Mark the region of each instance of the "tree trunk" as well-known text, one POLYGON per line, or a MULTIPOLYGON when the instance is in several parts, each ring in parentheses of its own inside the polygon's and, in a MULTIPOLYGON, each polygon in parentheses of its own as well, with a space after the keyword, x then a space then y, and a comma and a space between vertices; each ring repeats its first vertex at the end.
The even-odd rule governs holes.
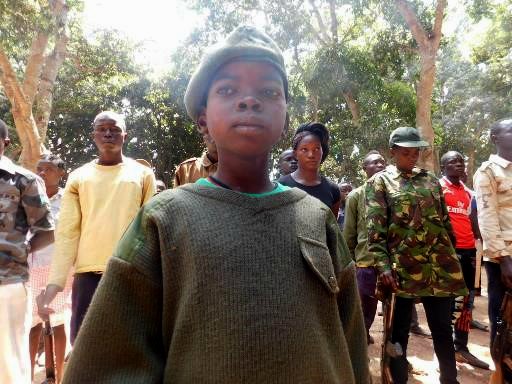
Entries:
POLYGON ((421 66, 420 77, 417 87, 416 125, 424 139, 430 143, 431 147, 422 152, 418 165, 422 167, 435 172, 439 171, 439 163, 434 146, 434 133, 431 118, 432 94, 435 78, 435 66, 436 58, 442 34, 442 25, 444 14, 447 4, 447 0, 438 0, 436 5, 435 14, 435 18, 432 31, 428 33, 423 27, 409 2, 405 0, 395 0, 395 4, 397 8, 406 22, 418 46, 421 66))
POLYGON ((475 149, 473 145, 472 147, 467 149, 465 154, 468 156, 467 163, 466 167, 467 179, 465 184, 470 188, 473 188, 473 177, 475 165, 476 150, 475 149))
POLYGON ((311 121, 316 121, 318 120, 319 100, 318 95, 310 93, 310 97, 309 99, 312 107, 311 121))
POLYGON ((19 161, 21 165, 34 171, 41 154, 45 151, 44 142, 46 135, 48 122, 51 111, 53 95, 53 89, 58 70, 62 64, 65 57, 68 38, 66 30, 68 8, 64 0, 56 0, 49 3, 50 10, 56 22, 55 36, 55 46, 52 54, 45 58, 44 56, 49 40, 49 33, 42 29, 38 31, 32 42, 26 65, 24 77, 23 86, 21 86, 14 70, 0 42, 0 81, 10 102, 13 117, 22 148, 19 161), (33 112, 34 105, 37 106, 33 112))
POLYGON ((4 87, 5 93, 11 104, 12 108, 12 113, 20 141, 23 149, 20 159, 21 164, 29 169, 34 169, 37 162, 40 157, 41 151, 41 143, 39 135, 32 113, 32 104, 27 99, 12 67, 1 45, 0 46, 0 81, 4 87))
POLYGON ((48 124, 51 112, 53 99, 53 89, 57 77, 58 71, 66 57, 68 37, 65 33, 61 33, 58 37, 52 54, 47 58, 45 66, 42 73, 35 104, 35 121, 41 138, 41 142, 44 143, 46 139, 48 124))
POLYGON ((12 113, 17 131, 20 139, 22 150, 19 160, 20 164, 24 167, 31 170, 35 170, 37 163, 40 158, 42 151, 41 152, 42 145, 32 113, 29 105, 24 104, 21 108, 13 107, 12 109, 12 113))
POLYGON ((359 105, 352 92, 350 91, 346 91, 348 92, 343 92, 343 96, 348 106, 352 116, 352 122, 355 126, 359 127, 360 125, 360 110, 359 105))
POLYGON ((421 59, 420 58, 421 66, 420 77, 417 86, 416 121, 416 125, 423 139, 429 142, 431 147, 423 150, 418 165, 423 168, 438 172, 439 166, 437 157, 434 152, 434 134, 431 117, 432 95, 435 78, 435 67, 436 53, 420 51, 421 59))

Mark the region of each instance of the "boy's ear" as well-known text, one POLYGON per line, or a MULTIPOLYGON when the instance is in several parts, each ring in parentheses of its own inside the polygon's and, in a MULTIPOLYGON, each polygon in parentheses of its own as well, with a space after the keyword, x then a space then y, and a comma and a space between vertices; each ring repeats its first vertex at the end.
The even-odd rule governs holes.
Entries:
POLYGON ((206 116, 206 110, 203 108, 199 115, 197 119, 197 127, 196 127, 198 131, 201 135, 204 135, 208 133, 208 130, 206 116))
POLYGON ((11 142, 9 137, 6 137, 4 140, 4 147, 6 147, 10 145, 10 141, 11 142))

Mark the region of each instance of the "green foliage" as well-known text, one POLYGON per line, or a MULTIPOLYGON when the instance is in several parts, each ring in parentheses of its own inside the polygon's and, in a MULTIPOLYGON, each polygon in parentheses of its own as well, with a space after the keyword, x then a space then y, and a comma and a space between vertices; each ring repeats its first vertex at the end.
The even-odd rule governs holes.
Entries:
MULTIPOLYGON (((335 2, 337 27, 336 36, 332 36, 329 1, 315 0, 326 29, 320 31, 317 16, 312 12, 311 3, 298 0, 245 0, 241 1, 195 0, 189 6, 206 15, 205 22, 187 37, 171 58, 169 72, 156 79, 148 68, 135 64, 134 53, 141 47, 113 31, 98 31, 91 37, 82 35, 80 23, 73 22, 68 56, 58 75, 48 136, 50 148, 63 156, 72 168, 92 159, 97 153, 90 136, 92 119, 100 110, 113 109, 126 114, 129 134, 126 155, 151 161, 158 176, 168 183, 176 165, 187 158, 199 155, 203 147, 200 137, 185 111, 183 97, 189 79, 205 49, 241 23, 261 25, 285 51, 291 99, 288 106, 290 125, 287 136, 274 149, 272 158, 290 146, 292 134, 300 124, 315 119, 326 124, 331 132, 331 155, 323 166, 323 172, 335 180, 343 179, 358 185, 364 180, 360 165, 363 156, 373 148, 386 155, 389 132, 398 126, 415 124, 416 102, 415 84, 418 76, 419 62, 415 52, 416 44, 393 0, 348 0, 335 2), (355 122, 346 98, 348 92, 359 108, 359 121, 355 122)), ((461 55, 460 47, 464 38, 443 40, 438 61, 436 86, 433 97, 433 123, 440 152, 454 148, 473 157, 476 166, 490 154, 487 131, 489 123, 512 113, 510 105, 512 62, 510 58, 512 35, 512 0, 464 0, 465 11, 459 33, 464 34, 476 21, 487 18, 492 21, 490 29, 474 47, 470 61, 461 55)), ((47 3, 24 0, 2 0, 0 4, 0 37, 18 71, 23 72, 25 56, 35 32, 40 28, 55 28, 55 22, 41 11, 47 3)), ((410 0, 425 30, 431 31, 434 16, 435 1, 410 0)), ((0 92, 0 116, 12 124, 8 103, 0 92)), ((82 1, 68 2, 76 14, 81 11, 82 1)), ((19 150, 13 130, 14 152, 19 150)))
POLYGON ((188 73, 174 72, 161 79, 150 80, 147 71, 134 64, 133 52, 137 49, 135 45, 113 31, 98 31, 93 40, 81 38, 74 42, 72 48, 73 53, 66 61, 59 75, 55 91, 55 101, 48 133, 50 149, 63 157, 71 169, 91 160, 96 154, 96 149, 90 137, 94 116, 101 111, 110 109, 123 112, 127 117, 127 128, 128 136, 125 153, 133 158, 142 158, 152 163, 158 177, 169 183, 172 172, 176 164, 189 157, 200 154, 201 150, 200 138, 185 113, 182 99, 189 77, 188 73))

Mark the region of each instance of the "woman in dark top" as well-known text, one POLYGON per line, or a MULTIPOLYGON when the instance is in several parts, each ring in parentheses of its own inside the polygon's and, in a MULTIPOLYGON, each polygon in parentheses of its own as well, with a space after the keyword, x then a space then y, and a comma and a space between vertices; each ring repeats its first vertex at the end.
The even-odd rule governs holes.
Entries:
POLYGON ((282 177, 278 180, 281 184, 301 189, 320 200, 330 208, 337 217, 341 195, 337 185, 321 175, 319 169, 321 164, 325 159, 329 152, 329 133, 326 127, 320 123, 309 123, 300 126, 297 130, 293 138, 292 145, 293 151, 298 163, 298 169, 290 174, 282 177))

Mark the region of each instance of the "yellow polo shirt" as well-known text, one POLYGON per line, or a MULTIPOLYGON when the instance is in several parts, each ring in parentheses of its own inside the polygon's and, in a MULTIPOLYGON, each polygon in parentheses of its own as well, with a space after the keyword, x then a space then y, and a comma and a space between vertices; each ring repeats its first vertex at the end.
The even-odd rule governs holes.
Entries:
POLYGON ((100 165, 94 160, 73 171, 70 175, 63 194, 56 234, 55 253, 52 259, 50 274, 48 283, 63 287, 70 270, 73 265, 76 273, 95 272, 103 272, 112 253, 122 235, 143 204, 149 200, 156 192, 155 183, 155 177, 151 169, 138 163, 133 159, 124 157, 122 163, 111 166, 100 165))

